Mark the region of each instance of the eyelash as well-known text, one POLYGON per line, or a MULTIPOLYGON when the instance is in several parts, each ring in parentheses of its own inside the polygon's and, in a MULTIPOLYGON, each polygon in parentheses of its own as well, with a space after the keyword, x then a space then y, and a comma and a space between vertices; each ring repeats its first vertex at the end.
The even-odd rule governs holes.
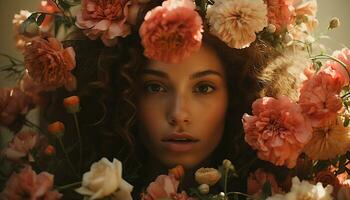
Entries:
MULTIPOLYGON (((163 84, 152 82, 146 82, 144 85, 144 89, 147 93, 152 94, 163 93, 167 92, 167 88, 162 85, 163 84)), ((193 90, 193 94, 194 93, 202 95, 208 94, 214 92, 216 89, 216 87, 211 84, 207 83, 198 83, 193 90), (204 91, 200 89, 205 89, 205 91, 204 91)))

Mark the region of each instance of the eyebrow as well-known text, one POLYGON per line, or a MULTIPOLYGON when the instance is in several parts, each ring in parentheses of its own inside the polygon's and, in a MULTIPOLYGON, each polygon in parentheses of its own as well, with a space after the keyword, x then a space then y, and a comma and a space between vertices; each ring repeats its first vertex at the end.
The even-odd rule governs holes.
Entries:
MULTIPOLYGON (((216 75, 222 78, 223 78, 222 74, 216 71, 212 70, 205 70, 203 71, 197 72, 191 75, 190 78, 191 79, 195 79, 210 75, 216 75)), ((157 76, 163 78, 169 79, 169 75, 166 73, 162 71, 151 69, 143 69, 141 73, 142 75, 145 74, 149 74, 157 76)))

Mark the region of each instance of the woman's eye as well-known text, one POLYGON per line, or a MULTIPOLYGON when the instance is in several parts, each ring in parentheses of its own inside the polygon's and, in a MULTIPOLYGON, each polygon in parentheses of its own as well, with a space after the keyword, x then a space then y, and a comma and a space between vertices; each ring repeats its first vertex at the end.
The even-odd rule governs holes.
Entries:
POLYGON ((207 84, 201 84, 197 86, 196 86, 194 90, 195 93, 204 94, 210 93, 214 91, 215 89, 215 87, 211 85, 207 84))
POLYGON ((146 91, 146 92, 151 93, 155 93, 166 92, 166 90, 162 85, 155 83, 148 83, 150 84, 146 84, 144 87, 146 91))

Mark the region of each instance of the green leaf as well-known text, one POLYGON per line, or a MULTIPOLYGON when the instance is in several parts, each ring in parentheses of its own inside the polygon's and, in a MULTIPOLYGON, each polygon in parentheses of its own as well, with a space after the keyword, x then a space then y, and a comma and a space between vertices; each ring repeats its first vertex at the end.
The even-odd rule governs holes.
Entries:
POLYGON ((343 125, 344 127, 348 127, 349 126, 350 120, 348 116, 346 116, 344 120, 343 125))
POLYGON ((46 15, 47 14, 44 13, 40 14, 38 18, 36 20, 37 25, 40 26, 43 22, 46 16, 46 15))

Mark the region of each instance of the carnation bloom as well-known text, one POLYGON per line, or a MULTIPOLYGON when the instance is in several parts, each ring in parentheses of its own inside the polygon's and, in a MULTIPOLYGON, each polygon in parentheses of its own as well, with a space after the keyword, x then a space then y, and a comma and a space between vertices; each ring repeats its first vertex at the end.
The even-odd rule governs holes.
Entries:
POLYGON ((147 192, 146 194, 142 194, 142 196, 141 200, 155 200, 160 199, 179 200, 190 200, 190 199, 184 191, 181 193, 177 193, 177 190, 179 185, 179 181, 174 177, 170 175, 171 176, 163 175, 159 175, 154 182, 150 183, 150 184, 147 188, 147 192))
POLYGON ((69 47, 64 49, 61 43, 57 39, 53 38, 44 39, 37 37, 36 39, 31 41, 29 45, 26 46, 24 53, 25 62, 25 66, 30 76, 33 80, 39 84, 46 90, 52 90, 62 86, 65 86, 67 90, 71 91, 76 89, 76 81, 75 77, 71 74, 71 70, 75 68, 75 53, 72 47, 69 47))
POLYGON ((28 96, 18 88, 14 88, 10 89, 0 89, 0 124, 11 128, 13 126, 11 125, 16 125, 16 120, 25 115, 29 112, 29 110, 33 108, 34 106, 31 98, 28 96))
POLYGON ((19 173, 12 174, 10 178, 6 184, 4 191, 0 195, 0 199, 8 199, 10 200, 23 199, 38 200, 36 199, 51 200, 56 200, 61 199, 62 195, 56 191, 52 191, 53 186, 53 182, 54 176, 46 172, 42 172, 38 175, 32 170, 30 166, 26 166, 26 167, 22 169, 19 173))
POLYGON ((333 52, 332 56, 334 57, 343 63, 345 66, 342 65, 338 62, 333 60, 331 61, 327 61, 325 65, 337 71, 343 78, 343 84, 341 85, 345 86, 349 84, 350 80, 350 70, 350 50, 347 48, 343 48, 342 50, 338 50, 333 52))
POLYGON ((139 33, 142 40, 142 44, 145 49, 144 51, 144 55, 151 59, 169 63, 176 63, 187 57, 200 49, 202 37, 202 20, 198 13, 194 10, 195 6, 193 0, 168 0, 163 2, 162 6, 159 6, 153 9, 146 14, 145 19, 140 28, 139 33))
POLYGON ((210 28, 210 32, 215 35, 223 41, 230 47, 235 48, 243 48, 248 47, 251 43, 255 41, 256 37, 256 33, 262 31, 264 27, 268 26, 267 19, 267 11, 266 4, 261 0, 227 0, 223 1, 215 1, 214 5, 208 7, 207 14, 207 18, 209 22, 210 28))
POLYGON ((38 139, 38 134, 34 132, 30 131, 22 131, 24 132, 17 133, 13 138, 11 142, 9 142, 8 147, 4 149, 2 153, 6 158, 10 160, 19 162, 20 161, 27 156, 29 157, 29 160, 33 160, 32 156, 30 154, 30 150, 31 150, 37 145, 38 139))
POLYGON ((125 37, 130 34, 131 30, 130 25, 126 23, 128 15, 128 11, 129 7, 133 2, 129 0, 108 0, 110 1, 102 0, 82 0, 81 4, 82 8, 77 14, 77 19, 76 24, 79 28, 84 29, 84 32, 90 39, 95 40, 100 37, 103 42, 106 46, 115 46, 117 43, 119 37, 125 37))
POLYGON ((300 107, 285 96, 282 96, 277 99, 270 97, 264 97, 257 100, 253 103, 252 108, 253 116, 246 114, 243 117, 243 124, 245 132, 245 140, 252 148, 257 150, 258 157, 263 160, 269 161, 278 166, 285 165, 290 168, 295 166, 298 156, 305 145, 312 137, 312 130, 311 126, 301 113, 300 107))
POLYGON ((268 22, 276 27, 276 32, 280 32, 284 30, 288 25, 292 24, 293 8, 290 2, 290 0, 263 0, 266 2, 268 11, 268 22))
POLYGON ((271 197, 267 198, 267 200, 331 200, 333 199, 331 195, 332 191, 333 191, 333 187, 329 185, 324 188, 320 182, 315 185, 312 184, 307 181, 301 181, 296 177, 295 176, 292 180, 292 187, 290 192, 284 195, 278 194, 275 195, 271 197))
POLYGON ((271 187, 272 194, 280 193, 283 191, 282 190, 278 185, 277 183, 274 175, 270 173, 268 173, 263 170, 259 168, 255 172, 250 174, 247 181, 247 193, 250 195, 255 195, 253 196, 259 198, 263 191, 264 184, 269 183, 271 187))
POLYGON ((309 143, 305 146, 303 151, 311 158, 314 160, 325 160, 334 158, 345 153, 350 149, 350 127, 344 127, 342 121, 343 120, 338 119, 333 122, 328 126, 323 127, 319 128, 315 128, 313 132, 313 136, 309 143))
POLYGON ((331 68, 325 68, 307 80, 303 82, 300 92, 299 103, 301 107, 303 112, 311 121, 313 127, 321 127, 327 124, 335 119, 342 108, 342 101, 339 94, 343 85, 344 80, 344 76, 331 68))

